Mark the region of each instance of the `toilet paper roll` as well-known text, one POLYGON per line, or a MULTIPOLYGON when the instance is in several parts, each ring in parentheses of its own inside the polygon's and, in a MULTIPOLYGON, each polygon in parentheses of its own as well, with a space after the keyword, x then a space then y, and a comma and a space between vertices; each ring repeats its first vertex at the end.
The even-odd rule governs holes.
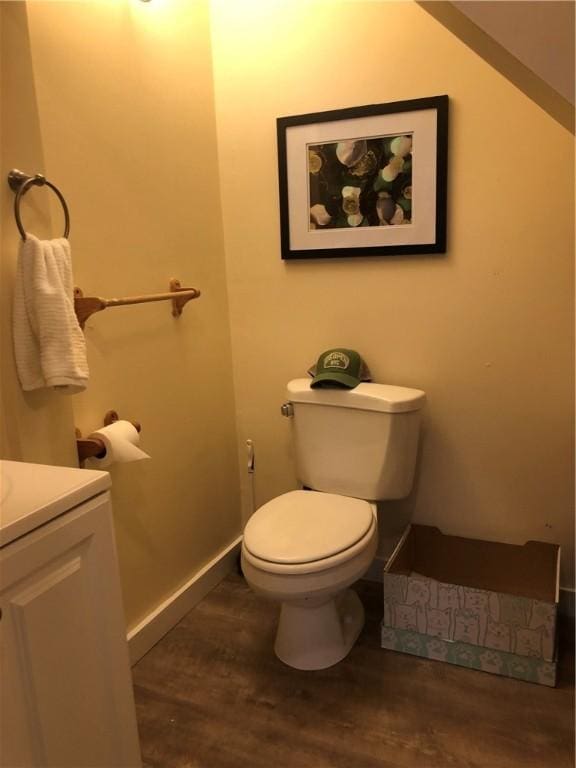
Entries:
POLYGON ((109 425, 95 431, 88 438, 98 438, 103 441, 106 447, 106 453, 103 458, 91 457, 86 460, 85 467, 95 469, 104 469, 114 463, 126 463, 150 458, 150 456, 137 447, 140 439, 140 435, 134 426, 129 421, 119 420, 109 425))

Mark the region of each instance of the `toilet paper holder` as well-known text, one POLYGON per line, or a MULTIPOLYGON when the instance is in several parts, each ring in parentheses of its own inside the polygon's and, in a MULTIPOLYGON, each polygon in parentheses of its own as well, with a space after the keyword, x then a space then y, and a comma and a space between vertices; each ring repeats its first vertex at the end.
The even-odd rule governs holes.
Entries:
MULTIPOLYGON (((102 458, 106 453, 106 447, 103 441, 99 438, 83 438, 79 429, 76 429, 76 443, 79 463, 82 465, 86 459, 91 457, 102 458)), ((108 410, 105 415, 103 421, 104 426, 108 426, 113 423, 119 420, 118 413, 114 410, 108 410)), ((134 421, 129 422, 134 426, 139 434, 141 431, 141 423, 134 421)))

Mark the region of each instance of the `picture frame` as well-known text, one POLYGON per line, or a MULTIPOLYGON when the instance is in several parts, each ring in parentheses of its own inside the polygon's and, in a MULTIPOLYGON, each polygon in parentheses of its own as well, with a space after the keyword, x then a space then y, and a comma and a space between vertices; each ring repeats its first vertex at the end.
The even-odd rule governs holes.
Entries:
POLYGON ((282 260, 445 253, 446 241, 448 95, 356 107, 278 118, 277 123, 281 251, 282 260))

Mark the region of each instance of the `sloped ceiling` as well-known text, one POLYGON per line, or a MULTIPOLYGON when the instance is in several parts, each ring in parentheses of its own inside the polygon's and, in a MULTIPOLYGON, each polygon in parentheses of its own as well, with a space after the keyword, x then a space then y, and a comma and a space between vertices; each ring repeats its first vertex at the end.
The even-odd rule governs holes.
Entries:
POLYGON ((565 127, 574 132, 575 75, 575 13, 576 3, 572 0, 469 0, 449 2, 423 0, 418 4, 518 87, 565 127))
POLYGON ((575 37, 574 33, 575 17, 575 3, 570 1, 537 0, 508 2, 468 0, 453 2, 453 5, 565 98, 575 104, 575 37))

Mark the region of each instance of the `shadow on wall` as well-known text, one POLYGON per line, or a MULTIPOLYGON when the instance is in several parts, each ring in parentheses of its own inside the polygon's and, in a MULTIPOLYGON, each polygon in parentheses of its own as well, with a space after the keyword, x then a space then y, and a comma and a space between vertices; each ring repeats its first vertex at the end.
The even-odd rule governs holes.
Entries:
POLYGON ((379 542, 377 556, 378 560, 387 560, 391 555, 403 532, 410 523, 415 522, 414 514, 419 496, 419 489, 421 474, 421 466, 426 438, 427 426, 424 418, 420 426, 420 435, 416 460, 413 485, 409 495, 403 499, 378 502, 378 514, 379 542))

